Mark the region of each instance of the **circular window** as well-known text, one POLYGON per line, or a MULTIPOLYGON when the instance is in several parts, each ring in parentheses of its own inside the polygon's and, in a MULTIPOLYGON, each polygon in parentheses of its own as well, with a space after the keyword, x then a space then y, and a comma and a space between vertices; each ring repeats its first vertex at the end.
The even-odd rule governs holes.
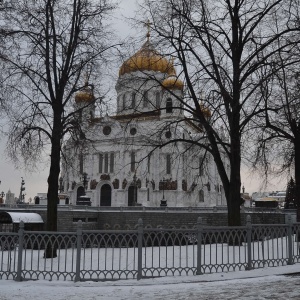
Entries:
POLYGON ((166 139, 167 138, 171 138, 171 132, 169 131, 168 130, 165 134, 166 139))
POLYGON ((103 129, 103 134, 105 135, 109 135, 111 132, 111 127, 109 126, 105 126, 103 129))
POLYGON ((135 135, 137 132, 136 128, 131 128, 130 130, 130 134, 133 135, 135 135))

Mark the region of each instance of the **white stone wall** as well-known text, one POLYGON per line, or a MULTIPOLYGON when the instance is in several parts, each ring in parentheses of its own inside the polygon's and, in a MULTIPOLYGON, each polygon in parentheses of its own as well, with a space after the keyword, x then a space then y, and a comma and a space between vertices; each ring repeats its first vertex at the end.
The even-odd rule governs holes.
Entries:
MULTIPOLYGON (((201 134, 188 125, 183 123, 178 126, 175 121, 182 117, 183 111, 174 109, 171 113, 167 113, 165 109, 161 110, 159 114, 146 115, 139 118, 122 118, 122 116, 142 112, 153 112, 156 108, 156 93, 160 93, 160 107, 165 107, 167 99, 171 96, 174 106, 179 106, 179 102, 175 97, 182 97, 182 92, 175 89, 173 95, 163 89, 159 83, 166 76, 160 73, 154 74, 157 80, 145 80, 140 72, 132 74, 126 74, 119 78, 116 86, 117 94, 117 110, 116 117, 105 116, 87 130, 86 136, 94 142, 85 145, 83 171, 87 173, 89 182, 86 194, 91 198, 92 206, 100 206, 101 190, 104 185, 111 187, 111 206, 128 206, 128 189, 133 182, 134 174, 141 183, 141 188, 138 188, 137 197, 137 202, 144 206, 159 206, 163 197, 167 200, 168 206, 207 206, 224 205, 225 196, 221 194, 219 177, 212 156, 207 153, 204 168, 204 174, 199 176, 199 156, 205 155, 205 151, 197 146, 188 151, 188 146, 179 142, 157 149, 151 154, 150 163, 150 170, 148 170, 148 154, 153 150, 154 142, 165 142, 169 140, 165 133, 171 131, 171 139, 185 135, 197 136, 201 134), (99 153, 114 153, 114 159, 113 172, 99 172, 99 153), (159 190, 159 182, 164 180, 177 181, 177 190, 159 190), (171 154, 171 174, 166 173, 166 156, 171 154), (135 152, 136 165, 135 172, 131 172, 131 151, 135 152), (144 91, 148 91, 148 106, 144 105, 143 95, 144 91), (132 93, 136 93, 136 106, 132 108, 132 93), (102 132, 105 126, 110 126, 111 132, 106 135, 102 132), (115 179, 119 179, 119 188, 115 189, 112 184, 115 179), (204 192, 204 202, 199 201, 199 190, 204 192), (90 190, 90 183, 93 179, 98 183, 90 190), (182 187, 182 180, 186 181, 186 192, 182 187), (109 175, 109 179, 100 179, 103 174, 109 175), (132 128, 136 128, 136 134, 131 134, 132 128), (127 183, 123 190, 122 184, 125 179, 127 183), (151 182, 155 183, 154 190, 151 182)), ((77 194, 77 189, 82 186, 82 175, 79 171, 78 154, 74 154, 75 150, 71 145, 68 155, 71 159, 71 164, 63 164, 62 168, 65 190, 69 187, 68 192, 71 204, 76 204, 77 194)))

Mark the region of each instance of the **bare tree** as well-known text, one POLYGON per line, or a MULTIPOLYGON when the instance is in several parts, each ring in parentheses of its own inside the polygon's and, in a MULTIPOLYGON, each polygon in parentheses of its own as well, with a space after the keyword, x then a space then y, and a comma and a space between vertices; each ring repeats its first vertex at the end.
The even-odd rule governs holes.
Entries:
MULTIPOLYGON (((115 6, 111 1, 71 0, 64 1, 46 0, 7 1, 5 8, 0 14, 1 21, 7 31, 1 66, 3 68, 1 84, 1 97, 5 102, 10 120, 10 128, 8 146, 12 157, 16 160, 21 156, 27 164, 34 163, 44 152, 50 156, 50 167, 48 181, 47 231, 57 231, 57 213, 58 183, 63 137, 82 133, 80 119, 83 109, 95 103, 98 86, 93 92, 92 87, 82 82, 85 74, 94 75, 90 70, 99 72, 99 68, 105 61, 105 56, 110 48, 105 18, 115 6), (74 110, 74 96, 76 92, 83 89, 87 95, 74 110)), ((45 257, 51 257, 56 256, 56 249, 53 254, 50 248, 46 250, 45 257)))
POLYGON ((186 97, 182 103, 184 108, 191 112, 192 117, 201 125, 206 135, 207 143, 198 143, 205 148, 213 155, 224 189, 228 208, 228 224, 233 226, 240 225, 240 197, 241 177, 240 173, 243 139, 243 134, 254 117, 265 110, 263 97, 260 92, 260 87, 263 81, 267 80, 276 70, 271 64, 278 59, 277 54, 279 50, 287 49, 298 41, 293 36, 300 31, 296 18, 298 1, 265 1, 259 0, 245 1, 239 0, 231 1, 227 0, 219 1, 169 0, 161 2, 145 0, 144 8, 152 23, 151 27, 152 31, 157 36, 158 42, 166 52, 177 60, 186 84, 186 97), (224 152, 227 157, 231 168, 228 172, 222 158, 224 152), (257 75, 263 67, 265 71, 264 79, 257 75), (207 109, 211 111, 211 116, 207 118, 207 109))
POLYGON ((258 116, 256 126, 260 128, 260 133, 256 139, 257 146, 254 165, 263 167, 265 172, 271 172, 270 166, 276 166, 275 171, 280 174, 287 173, 287 178, 294 172, 296 197, 295 206, 299 208, 300 200, 300 116, 299 89, 300 81, 299 72, 297 67, 299 64, 299 46, 295 45, 293 48, 286 52, 280 52, 278 62, 273 67, 277 69, 276 73, 267 81, 261 86, 261 91, 264 96, 266 110, 258 116))

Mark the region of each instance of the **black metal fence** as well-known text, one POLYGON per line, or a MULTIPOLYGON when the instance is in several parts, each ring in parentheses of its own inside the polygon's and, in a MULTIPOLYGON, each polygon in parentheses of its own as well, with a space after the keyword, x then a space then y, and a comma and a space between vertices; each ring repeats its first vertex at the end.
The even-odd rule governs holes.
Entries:
POLYGON ((205 227, 200 216, 194 229, 144 228, 141 218, 134 230, 114 230, 88 231, 82 230, 82 222, 78 222, 77 232, 57 232, 25 231, 22 222, 18 233, 0 233, 0 279, 14 279, 18 281, 25 279, 34 280, 39 279, 58 280, 103 280, 156 277, 156 276, 199 275, 209 273, 242 270, 249 270, 266 266, 273 267, 297 263, 300 259, 298 238, 300 234, 300 223, 292 223, 290 217, 286 225, 253 225, 248 215, 246 226, 236 227, 205 227), (46 247, 57 251, 57 258, 43 258, 46 247))

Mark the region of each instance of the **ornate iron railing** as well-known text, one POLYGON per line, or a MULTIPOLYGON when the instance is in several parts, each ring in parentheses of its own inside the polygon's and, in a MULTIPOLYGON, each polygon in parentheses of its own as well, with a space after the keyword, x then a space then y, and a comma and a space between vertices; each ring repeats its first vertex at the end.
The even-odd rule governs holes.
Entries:
POLYGON ((300 262, 299 244, 300 230, 300 223, 291 224, 291 218, 288 218, 288 224, 282 225, 252 225, 248 215, 246 226, 236 227, 205 227, 200 216, 195 227, 191 229, 157 228, 144 228, 141 218, 134 230, 114 230, 88 231, 82 230, 82 224, 79 220, 77 232, 58 232, 24 231, 24 223, 20 223, 19 233, 0 233, 0 279, 31 280, 39 279, 58 280, 107 280, 164 276, 187 275, 197 275, 209 273, 242 270, 247 270, 269 266, 273 267, 300 262), (44 258, 45 249, 58 253, 56 258, 44 258))

